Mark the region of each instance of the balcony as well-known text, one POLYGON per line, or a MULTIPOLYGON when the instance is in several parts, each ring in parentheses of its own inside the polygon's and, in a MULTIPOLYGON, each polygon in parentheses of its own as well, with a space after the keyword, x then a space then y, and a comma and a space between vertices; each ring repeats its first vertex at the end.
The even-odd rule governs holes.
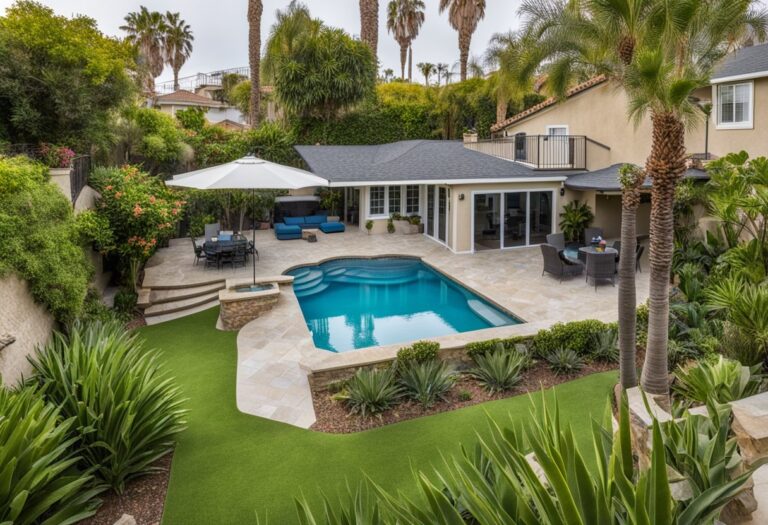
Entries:
POLYGON ((529 135, 519 134, 515 136, 467 142, 463 144, 468 149, 507 160, 517 162, 536 170, 585 170, 587 165, 587 137, 579 135, 529 135))

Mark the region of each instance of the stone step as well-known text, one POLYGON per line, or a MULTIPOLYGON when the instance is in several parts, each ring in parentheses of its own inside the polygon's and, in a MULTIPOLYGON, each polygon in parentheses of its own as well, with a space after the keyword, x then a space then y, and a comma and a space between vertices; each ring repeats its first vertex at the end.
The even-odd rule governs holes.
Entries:
POLYGON ((226 287, 225 282, 217 282, 217 283, 185 288, 161 290, 152 289, 150 296, 150 305, 154 305, 159 304, 183 300, 208 295, 223 289, 226 287))
POLYGON ((216 284, 225 284, 226 280, 225 278, 214 276, 210 276, 212 277, 204 279, 191 283, 164 285, 152 285, 148 287, 154 290, 178 290, 192 288, 196 288, 216 284))
POLYGON ((153 305, 144 310, 144 317, 147 318, 167 314, 185 311, 196 307, 208 304, 212 305, 218 302, 219 292, 218 290, 215 292, 200 296, 163 303, 153 305))
POLYGON ((295 290, 295 295, 297 298, 301 297, 305 297, 319 293, 323 291, 329 287, 330 283, 321 282, 321 283, 315 285, 309 288, 304 289, 300 290, 295 290))
POLYGON ((210 302, 205 304, 179 311, 166 314, 157 315, 145 318, 146 325, 153 325, 181 318, 190 315, 211 309, 218 306, 217 302, 210 302))

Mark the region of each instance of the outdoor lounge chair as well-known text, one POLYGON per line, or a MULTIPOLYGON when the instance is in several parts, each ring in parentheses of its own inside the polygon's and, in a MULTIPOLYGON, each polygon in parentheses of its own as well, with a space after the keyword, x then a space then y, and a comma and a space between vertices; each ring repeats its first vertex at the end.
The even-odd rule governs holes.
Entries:
POLYGON ((610 253, 587 253, 586 274, 587 283, 591 277, 595 285, 595 290, 597 290, 597 284, 598 280, 610 280, 612 285, 615 286, 616 264, 615 255, 610 253))
POLYGON ((563 233, 554 233, 546 235, 546 239, 547 243, 556 247, 559 251, 563 251, 565 248, 565 238, 563 233))
POLYGON ((578 261, 573 261, 567 260, 559 254, 557 247, 550 244, 541 244, 540 246, 543 258, 543 266, 542 277, 546 272, 558 277, 560 281, 566 276, 580 275, 583 271, 584 267, 582 263, 578 261))

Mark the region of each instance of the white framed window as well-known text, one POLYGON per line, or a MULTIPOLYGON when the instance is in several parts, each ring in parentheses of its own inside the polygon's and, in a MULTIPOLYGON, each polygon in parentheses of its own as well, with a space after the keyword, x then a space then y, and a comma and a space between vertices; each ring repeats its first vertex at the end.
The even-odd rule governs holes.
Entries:
POLYGON ((569 135, 569 129, 567 125, 546 125, 546 135, 551 136, 565 136, 569 135))
POLYGON ((388 215, 394 213, 401 213, 402 209, 402 194, 400 186, 387 186, 388 194, 388 199, 389 207, 387 213, 388 215))
POLYGON ((754 101, 753 86, 753 82, 742 82, 744 83, 720 84, 715 86, 716 94, 716 123, 718 129, 744 129, 753 127, 753 105, 754 101))
POLYGON ((420 206, 420 189, 418 185, 407 185, 406 188, 406 192, 405 199, 406 197, 405 214, 418 214, 420 206))
POLYGON ((378 215, 385 215, 386 193, 386 186, 372 186, 369 190, 369 215, 373 216, 378 215))

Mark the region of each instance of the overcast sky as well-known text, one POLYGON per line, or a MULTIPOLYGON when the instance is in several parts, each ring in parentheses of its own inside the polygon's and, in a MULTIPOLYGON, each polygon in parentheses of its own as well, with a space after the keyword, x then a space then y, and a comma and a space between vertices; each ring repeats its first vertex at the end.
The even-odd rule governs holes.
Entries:
MULTIPOLYGON (((37 0, 63 15, 84 14, 96 19, 102 32, 111 35, 123 35, 119 28, 126 13, 137 10, 140 5, 163 12, 167 10, 176 11, 190 24, 195 36, 194 49, 191 57, 181 71, 180 76, 247 65, 247 39, 246 0, 37 0)), ((423 61, 435 63, 442 62, 452 65, 458 60, 458 34, 448 25, 447 14, 438 14, 438 0, 425 0, 426 7, 425 22, 414 44, 414 75, 417 80, 422 80, 415 68, 415 64, 423 61)), ((480 23, 474 35, 470 52, 480 58, 492 33, 507 31, 518 26, 519 22, 516 12, 521 0, 487 0, 486 16, 480 23)), ((313 15, 329 25, 342 28, 352 35, 359 35, 360 27, 358 0, 303 0, 313 15)), ((386 29, 386 6, 389 0, 380 0, 379 33, 378 53, 382 69, 390 68, 399 73, 399 48, 386 29)), ((262 38, 264 41, 274 20, 275 11, 286 6, 290 0, 264 0, 264 13, 262 23, 262 38)), ((159 80, 172 79, 172 74, 167 67, 159 80)), ((0 9, 5 10, 14 0, 0 0, 0 9)))

